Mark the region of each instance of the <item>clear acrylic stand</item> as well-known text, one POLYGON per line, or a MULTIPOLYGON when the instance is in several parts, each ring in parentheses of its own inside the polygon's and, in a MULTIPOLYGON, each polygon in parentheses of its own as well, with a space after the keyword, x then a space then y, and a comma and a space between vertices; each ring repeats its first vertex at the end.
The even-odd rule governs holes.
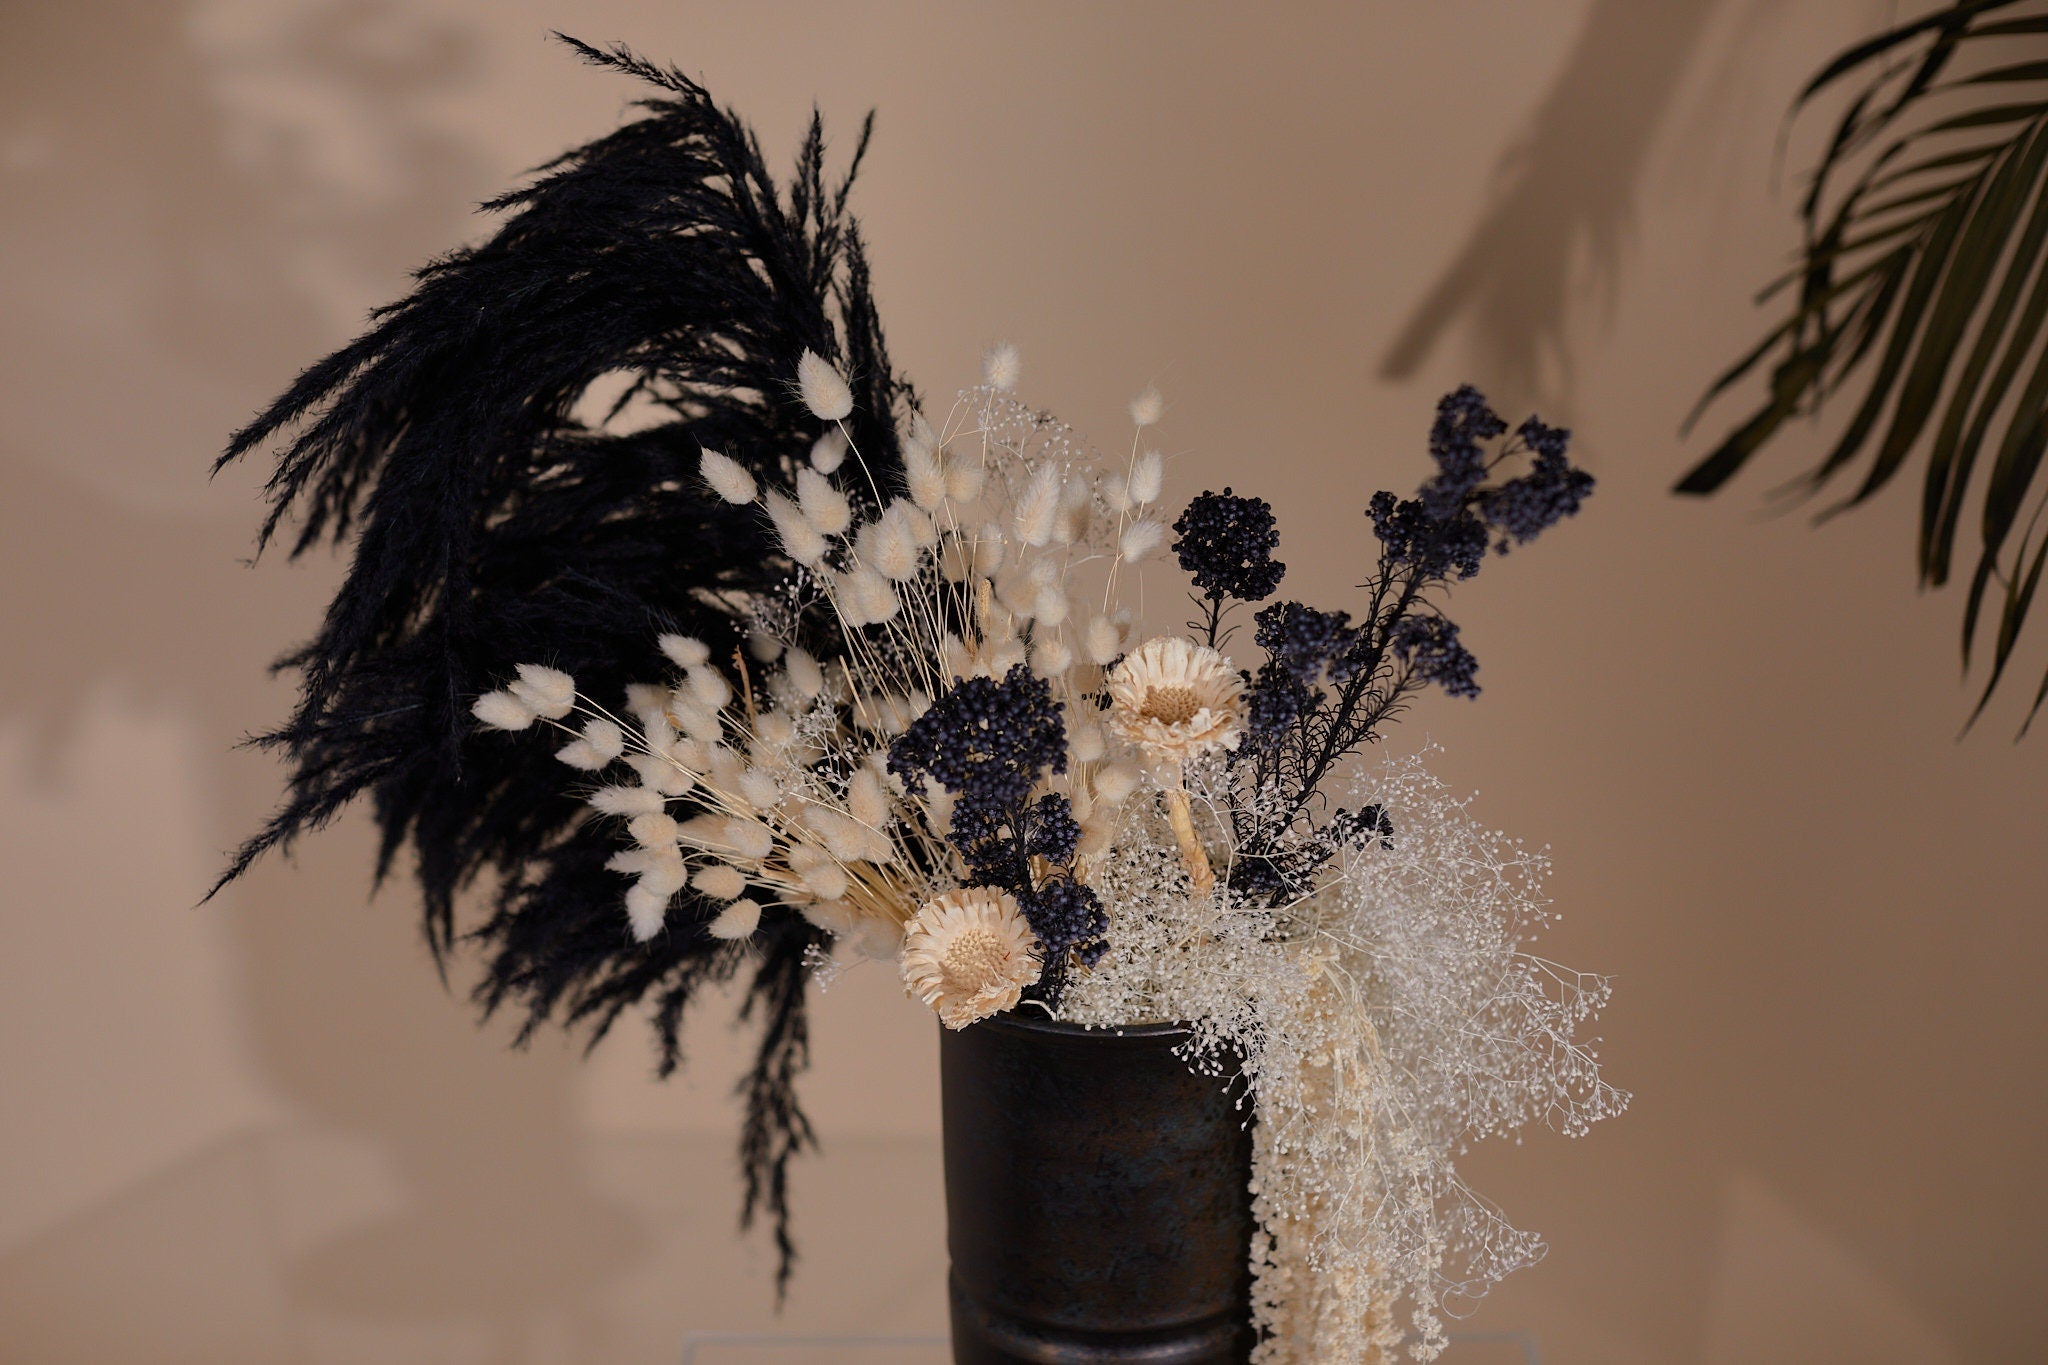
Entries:
MULTIPOLYGON (((680 1365, 839 1365, 952 1365, 947 1339, 935 1336, 794 1336, 700 1333, 685 1339, 680 1365)), ((1542 1365, 1534 1335, 1525 1332, 1452 1332, 1441 1365, 1542 1365)))
POLYGON ((680 1365, 937 1365, 951 1365, 950 1343, 944 1337, 808 1336, 804 1337, 736 1334, 701 1333, 685 1339, 680 1365))

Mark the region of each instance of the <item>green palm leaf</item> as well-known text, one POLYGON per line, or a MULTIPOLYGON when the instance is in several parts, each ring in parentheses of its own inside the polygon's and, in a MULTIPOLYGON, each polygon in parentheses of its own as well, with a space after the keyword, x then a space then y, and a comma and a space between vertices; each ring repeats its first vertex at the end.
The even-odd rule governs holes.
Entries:
MULTIPOLYGON (((2007 672, 2048 556, 2048 479, 2041 471, 2048 445, 2048 110, 2048 0, 1963 0, 1887 30, 1839 54, 1800 91, 1795 110, 1823 92, 1860 80, 1835 126, 1799 209, 1805 238, 1797 263, 1758 295, 1785 312, 1762 341, 1715 380, 1700 403, 1701 411, 1753 376, 1766 376, 1767 393, 1676 486, 1684 494, 1716 492, 1794 417, 1811 414, 1836 392, 1854 387, 1855 406, 1839 438, 1795 486, 1809 494, 1861 471, 1850 492, 1821 511, 1824 517, 1860 504, 1888 485, 1917 454, 1924 464, 1917 560, 1923 585, 1940 586, 1949 580, 1965 509, 1978 502, 1981 534, 1964 604, 1961 655, 1970 669, 1980 629, 1993 616, 1988 676, 1970 719, 1974 722, 2007 672)), ((2048 700, 2045 677, 2026 714, 2028 724, 2048 700)))

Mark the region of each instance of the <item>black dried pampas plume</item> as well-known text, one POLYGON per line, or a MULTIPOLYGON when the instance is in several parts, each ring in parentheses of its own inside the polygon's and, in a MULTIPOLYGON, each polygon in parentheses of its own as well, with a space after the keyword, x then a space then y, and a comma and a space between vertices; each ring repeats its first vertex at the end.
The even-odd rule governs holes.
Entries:
POLYGON ((666 676, 655 634, 674 629, 706 640, 721 656, 740 644, 741 624, 708 599, 720 591, 768 589, 788 568, 757 509, 722 503, 696 477, 703 446, 780 477, 823 431, 792 390, 804 349, 834 360, 855 389, 851 436, 879 477, 899 465, 893 418, 910 394, 887 360, 857 229, 845 206, 867 131, 842 178, 828 181, 822 125, 815 115, 790 182, 777 186, 749 129, 680 72, 563 38, 587 59, 657 86, 632 122, 540 169, 531 184, 485 207, 509 215, 492 238, 421 269, 411 297, 379 311, 366 335, 312 367, 229 445, 221 465, 264 446, 278 448, 262 545, 295 519, 291 554, 352 537, 354 559, 316 637, 280 662, 301 677, 302 697, 288 724, 257 741, 283 753, 290 769, 288 799, 231 862, 221 885, 368 793, 381 829, 380 880, 410 845, 437 961, 467 937, 481 943, 488 968, 475 996, 486 1012, 511 1004, 527 1014, 522 1038, 549 1019, 587 1028, 594 1044, 627 1009, 648 1002, 665 1075, 679 1063, 682 1013, 700 987, 750 973, 741 1012, 762 1038, 744 1092, 745 1223, 764 1211, 775 1223, 781 1289, 790 1271, 786 1163, 813 1139, 791 1088, 807 1059, 804 953, 823 935, 795 915, 766 921, 745 952, 704 932, 718 906, 685 897, 660 936, 635 944, 621 908, 622 879, 604 866, 614 847, 545 755, 543 736, 474 743, 470 703, 523 660, 564 668, 589 695, 619 697, 626 684, 666 676), (457 924, 457 893, 479 879, 493 890, 480 925, 457 924), (593 385, 624 396, 591 415, 593 385))

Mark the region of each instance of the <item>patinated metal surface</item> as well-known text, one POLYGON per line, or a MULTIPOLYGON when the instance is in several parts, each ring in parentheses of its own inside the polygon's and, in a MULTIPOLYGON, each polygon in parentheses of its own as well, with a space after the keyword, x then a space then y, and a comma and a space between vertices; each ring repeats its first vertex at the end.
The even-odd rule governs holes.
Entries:
POLYGON ((1005 1016, 942 1034, 942 1075, 954 1355, 958 1365, 1217 1365, 1246 1361, 1253 1339, 1249 1323, 1250 1157, 1249 1109, 1238 1109, 1224 1079, 1197 1075, 1172 1050, 1187 1034, 1169 1025, 1090 1031, 1027 1016, 1005 1016))

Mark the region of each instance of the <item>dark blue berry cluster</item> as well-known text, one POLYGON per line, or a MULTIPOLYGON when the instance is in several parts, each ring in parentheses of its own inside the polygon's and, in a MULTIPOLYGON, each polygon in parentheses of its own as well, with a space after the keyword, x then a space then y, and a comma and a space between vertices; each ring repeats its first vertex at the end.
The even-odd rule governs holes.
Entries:
POLYGON ((1093 966, 1109 948, 1103 936, 1108 926, 1108 915, 1094 889, 1069 877, 1058 877, 1018 896, 1020 907, 1040 940, 1045 957, 1054 964, 1063 961, 1069 950, 1083 965, 1093 966))
POLYGON ((1476 697, 1480 691, 1475 679, 1477 661, 1460 641, 1457 625, 1439 614, 1431 613, 1408 617, 1397 624, 1390 636, 1395 655, 1411 669, 1413 677, 1422 682, 1438 685, 1451 696, 1476 697))
POLYGON ((1511 544, 1523 543, 1576 512, 1593 487, 1593 476, 1571 465, 1566 454, 1570 432, 1546 425, 1531 416, 1517 431, 1518 440, 1535 455, 1529 472, 1484 494, 1479 504, 1481 514, 1500 535, 1497 547, 1504 554, 1511 544))
POLYGON ((947 691, 890 746, 888 769, 912 785, 929 775, 956 798, 946 837, 963 857, 970 885, 998 887, 1015 895, 1040 944, 1049 971, 1040 988, 1056 1004, 1060 969, 1070 951, 1089 964, 1100 957, 1107 916, 1094 892, 1061 868, 1071 862, 1081 833, 1066 797, 1052 792, 1031 800, 1031 792, 1045 776, 1066 771, 1066 740, 1060 706, 1051 696, 1049 683, 1020 663, 999 682, 988 678, 964 679, 947 691), (1056 869, 1042 884, 1032 875, 1034 857, 1056 869))
POLYGON ((1064 795, 1054 793, 1043 796, 1034 804, 1027 847, 1029 853, 1055 864, 1066 864, 1073 858, 1081 835, 1080 826, 1073 817, 1070 803, 1064 795))
POLYGON ((1256 614, 1255 642, 1268 656, 1252 680, 1248 696, 1247 723, 1255 742, 1289 726, 1314 706, 1319 686, 1326 682, 1342 685, 1360 666, 1364 630, 1351 624, 1348 612, 1321 612, 1292 600, 1268 605, 1256 614))
POLYGON ((1480 391, 1468 384, 1441 399, 1428 442, 1430 456, 1437 466, 1437 474, 1424 484, 1418 496, 1432 520, 1446 520, 1463 510, 1490 468, 1484 445, 1507 430, 1507 424, 1489 407, 1480 391))
POLYGON ((1475 575, 1481 567, 1491 539, 1486 524, 1472 509, 1462 507, 1445 517, 1436 517, 1422 498, 1399 500, 1390 492, 1380 491, 1369 502, 1367 512, 1387 563, 1429 580, 1461 581, 1475 575))
POLYGON ((927 773, 960 799, 960 804, 1003 811, 1021 804, 1044 772, 1064 773, 1067 759, 1061 706, 1052 699, 1049 683, 1019 663, 1000 682, 986 677, 964 679, 946 692, 891 745, 888 769, 908 782, 927 773))
POLYGON ((1571 465, 1567 455, 1570 433, 1530 416, 1499 451, 1489 457, 1485 444, 1508 429, 1475 388, 1466 385, 1441 400, 1428 445, 1438 471, 1411 500, 1398 500, 1385 491, 1374 495, 1368 510, 1377 537, 1395 564, 1408 564, 1428 578, 1465 579, 1477 572, 1489 545, 1501 554, 1575 513, 1594 486, 1593 476, 1571 465), (1486 485, 1487 476, 1506 458, 1523 452, 1533 456, 1528 472, 1496 485, 1486 485))
POLYGON ((1239 497, 1228 487, 1220 494, 1206 491, 1191 501, 1173 525, 1177 535, 1174 548, 1182 568, 1190 575, 1199 594, 1215 603, 1229 597, 1246 602, 1263 600, 1276 590, 1285 573, 1286 565, 1271 558, 1279 537, 1271 506, 1262 499, 1239 497))
POLYGON ((1436 685, 1452 696, 1477 696, 1476 661, 1435 601, 1439 589, 1477 574, 1490 549, 1503 553, 1574 513, 1592 490, 1594 480, 1566 457, 1570 433, 1530 417, 1503 443, 1508 425, 1469 384, 1442 398, 1427 443, 1435 470, 1411 499, 1377 492, 1366 509, 1379 547, 1378 571, 1365 585, 1371 605, 1360 619, 1283 600, 1258 611, 1256 641, 1267 658, 1249 680, 1246 707, 1248 739, 1232 760, 1262 803, 1255 829, 1238 817, 1239 855, 1232 883, 1250 894, 1277 896, 1301 891, 1315 866, 1358 832, 1337 819, 1311 820, 1319 786, 1341 761, 1375 737, 1378 728, 1415 689, 1436 685), (1528 471, 1505 481, 1492 481, 1504 461, 1529 455, 1528 471))

